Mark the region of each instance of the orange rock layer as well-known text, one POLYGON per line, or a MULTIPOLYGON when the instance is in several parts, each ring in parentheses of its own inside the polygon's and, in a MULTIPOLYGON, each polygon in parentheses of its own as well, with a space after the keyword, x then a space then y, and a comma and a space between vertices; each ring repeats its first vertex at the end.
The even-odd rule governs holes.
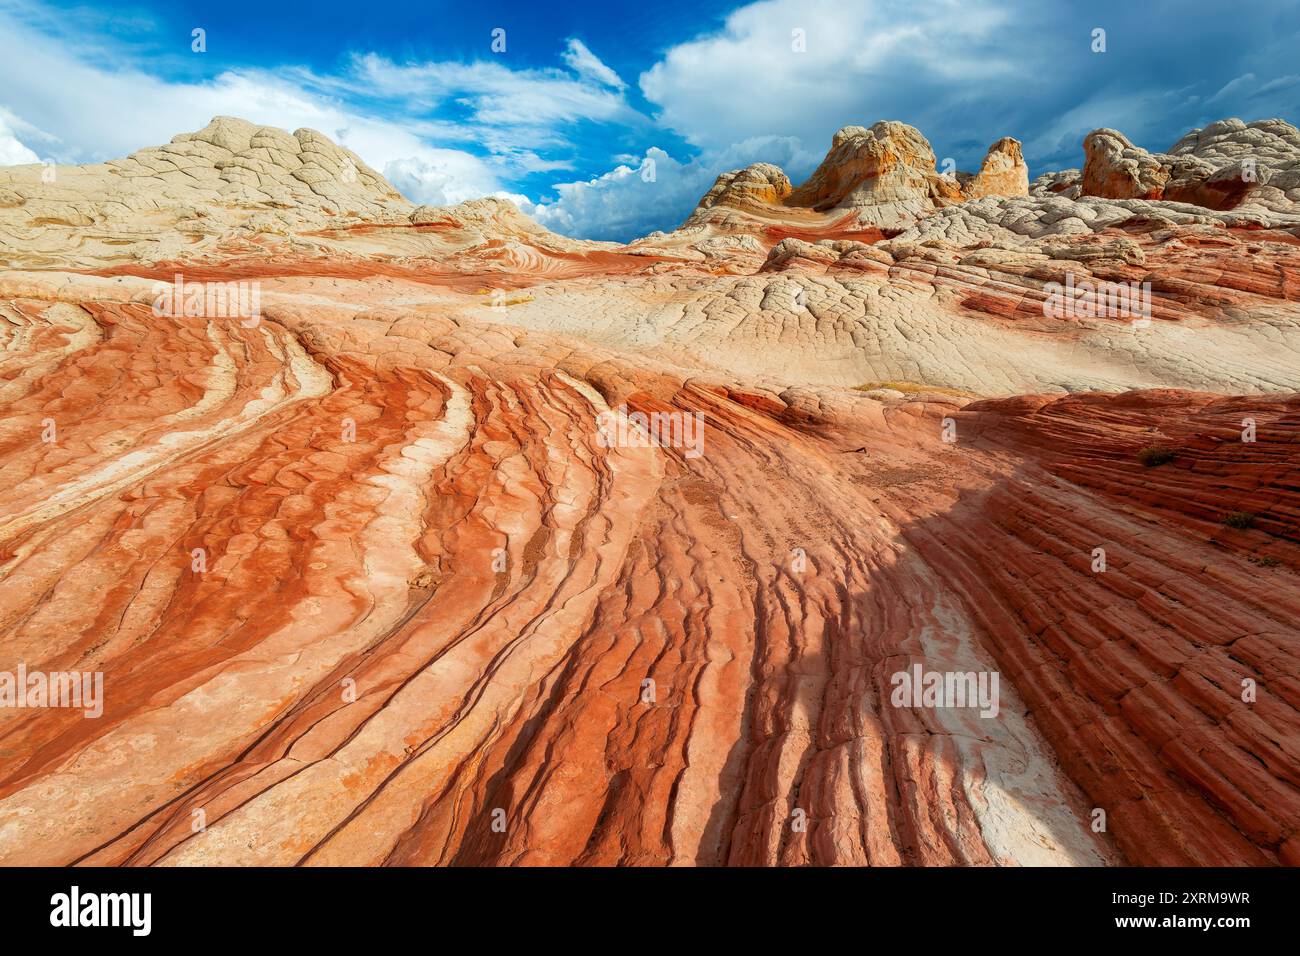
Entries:
POLYGON ((5 365, 6 420, 0 433, 0 669, 103 672, 104 716, 57 709, 0 711, 0 861, 9 864, 979 864, 1037 862, 1195 864, 1300 864, 1300 396, 1226 398, 1174 390, 903 405, 718 387, 559 336, 419 312, 275 306, 256 327, 199 317, 157 318, 147 305, 67 295, 7 302, 8 321, 25 329, 23 360, 5 365), (891 704, 891 675, 918 664, 1001 673, 1001 719, 891 704), (703 455, 666 447, 603 447, 595 422, 621 407, 705 415, 703 455), (1145 468, 1138 455, 1156 444, 1173 458, 1145 468))

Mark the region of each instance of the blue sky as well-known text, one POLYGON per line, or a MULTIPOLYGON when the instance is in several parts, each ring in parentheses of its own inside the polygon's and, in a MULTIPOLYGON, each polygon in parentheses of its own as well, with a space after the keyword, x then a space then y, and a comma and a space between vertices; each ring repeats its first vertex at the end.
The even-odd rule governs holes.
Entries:
POLYGON ((489 194, 506 194, 547 226, 574 236, 624 240, 679 224, 719 172, 759 161, 776 162, 797 182, 815 168, 838 127, 892 118, 913 124, 962 169, 975 169, 988 145, 1005 134, 1023 140, 1031 174, 1081 164, 1081 137, 1098 126, 1116 127, 1147 148, 1165 149, 1189 129, 1228 116, 1300 120, 1300 0, 1225 5, 1219 0, 830 0, 573 2, 261 3, 124 2, 110 4, 0 0, 0 164, 36 161, 85 162, 117 157, 204 125, 222 113, 291 129, 312 126, 353 149, 415 201, 443 204, 489 194), (191 50, 194 28, 206 30, 206 52, 191 50), (1106 52, 1092 52, 1094 28, 1106 30, 1106 52), (495 28, 505 29, 505 52, 491 49, 495 28), (653 159, 653 182, 638 172, 653 159))

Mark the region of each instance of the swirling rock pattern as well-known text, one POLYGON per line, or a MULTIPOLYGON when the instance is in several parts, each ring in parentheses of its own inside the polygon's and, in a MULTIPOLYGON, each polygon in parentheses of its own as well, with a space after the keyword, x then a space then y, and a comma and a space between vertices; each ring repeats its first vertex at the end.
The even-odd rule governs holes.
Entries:
MULTIPOLYGON (((684 229, 621 247, 554 237, 497 200, 437 211, 388 199, 383 181, 362 180, 393 212, 322 224, 336 191, 322 179, 283 235, 211 218, 202 242, 160 257, 155 238, 97 247, 68 225, 4 233, 11 268, 0 277, 0 671, 101 672, 104 710, 0 707, 0 861, 10 864, 183 865, 913 865, 1300 864, 1300 285, 1299 242, 1284 209, 1250 221, 1165 200, 972 195, 874 227, 843 210, 783 209, 792 188, 774 167, 723 179, 684 229), (1123 316, 1053 317, 1044 287, 1067 278, 1153 284, 1153 316, 1139 332, 1123 316), (998 713, 896 699, 896 676, 913 668, 1000 676, 998 713), (155 308, 159 286, 179 274, 190 283, 257 282, 261 313, 246 318, 155 308), (685 421, 702 421, 698 440, 640 440, 644 421, 685 421)), ((297 169, 287 139, 227 122, 202 146, 297 169)), ((1022 192, 1018 144, 1002 140, 979 189, 1022 192)), ((292 137, 304 151, 333 155, 312 136, 292 137)))

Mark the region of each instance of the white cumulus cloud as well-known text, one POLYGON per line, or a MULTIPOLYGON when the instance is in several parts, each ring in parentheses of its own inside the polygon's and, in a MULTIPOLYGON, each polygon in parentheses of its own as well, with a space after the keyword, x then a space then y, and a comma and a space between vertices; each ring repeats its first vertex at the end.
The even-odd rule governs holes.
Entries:
POLYGON ((769 162, 790 170, 806 172, 816 159, 802 151, 797 140, 787 137, 755 137, 685 162, 678 161, 661 148, 651 147, 635 163, 624 163, 592 179, 555 184, 556 200, 520 206, 524 211, 555 232, 578 237, 627 241, 657 230, 670 230, 680 225, 720 173, 758 162, 769 162))
POLYGON ((764 0, 731 12, 721 29, 670 48, 660 61, 639 77, 645 98, 659 106, 661 120, 696 145, 719 148, 755 135, 791 135, 824 148, 838 127, 897 118, 918 125, 935 113, 936 105, 958 103, 971 87, 1004 89, 1044 52, 1045 44, 1027 48, 1007 42, 1009 24, 1033 21, 1032 6, 977 0, 869 0, 764 0))
POLYGON ((460 151, 426 148, 420 155, 393 160, 383 166, 381 172, 404 196, 418 203, 437 206, 450 205, 496 193, 501 188, 496 176, 481 159, 460 151))
POLYGON ((22 165, 39 162, 38 156, 18 139, 10 125, 11 117, 7 116, 4 110, 0 108, 0 166, 22 165))

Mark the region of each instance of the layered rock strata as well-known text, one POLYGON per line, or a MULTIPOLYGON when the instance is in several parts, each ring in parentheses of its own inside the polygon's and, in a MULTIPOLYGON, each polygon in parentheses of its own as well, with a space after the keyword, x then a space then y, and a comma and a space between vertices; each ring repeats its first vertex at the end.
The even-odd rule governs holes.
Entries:
MULTIPOLYGON (((1300 861, 1300 229, 1283 176, 1291 126, 1227 123, 1192 134, 1169 154, 1238 163, 1240 142, 1258 145, 1269 183, 1225 209, 1160 196, 1088 196, 1079 183, 1031 191, 1016 141, 999 140, 976 175, 943 180, 926 141, 896 123, 842 130, 820 172, 797 188, 774 166, 723 176, 685 227, 623 246, 555 237, 500 200, 418 209, 322 138, 219 119, 196 135, 43 185, 31 166, 0 175, 21 200, 0 208, 0 397, 0 673, 101 674, 102 708, 0 706, 0 863, 24 865, 1294 865, 1300 861), (899 693, 899 674, 997 675, 997 698, 977 706, 899 693), (198 289, 255 290, 256 309, 184 308, 185 288, 159 300, 177 277, 198 289), (1104 284, 1150 290, 1146 314, 1115 313, 1104 284), (165 227, 184 200, 200 204, 195 233, 165 227), (195 186, 172 174, 191 158, 202 167, 195 186), (168 201, 117 209, 136 190, 168 201), (265 213, 284 230, 251 227, 265 213)), ((1164 175, 1122 147, 1113 169, 1164 175)))

